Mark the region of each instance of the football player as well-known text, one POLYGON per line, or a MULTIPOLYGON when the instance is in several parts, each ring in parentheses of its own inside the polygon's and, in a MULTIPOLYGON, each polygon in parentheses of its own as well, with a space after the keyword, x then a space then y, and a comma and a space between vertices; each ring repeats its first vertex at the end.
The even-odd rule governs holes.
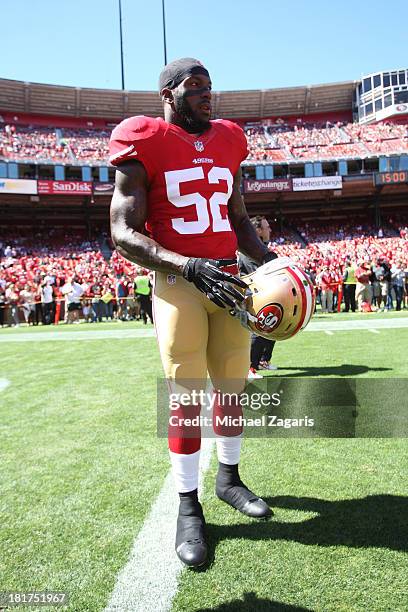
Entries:
MULTIPOLYGON (((246 137, 239 126, 227 120, 211 120, 212 85, 208 70, 197 59, 183 58, 168 64, 160 74, 159 90, 164 110, 164 119, 139 116, 126 119, 113 130, 110 143, 110 162, 117 167, 114 193, 111 206, 111 232, 116 249, 128 260, 155 271, 153 308, 157 336, 165 375, 172 389, 206 387, 207 371, 214 387, 224 393, 239 393, 244 389, 249 363, 249 332, 228 312, 242 300, 246 285, 237 275, 236 253, 238 249, 261 265, 275 257, 260 240, 248 217, 240 192, 241 174, 240 165, 247 155, 246 137)), ((204 516, 197 495, 200 442, 200 427, 188 432, 181 426, 169 428, 169 450, 175 482, 180 499, 176 538, 176 553, 186 565, 194 567, 204 564, 207 557, 204 516)), ((214 427, 219 465, 215 491, 219 498, 250 517, 267 518, 272 514, 266 503, 248 489, 240 479, 238 467, 242 437, 240 428, 226 430, 214 427)), ((240 414, 240 406, 229 403, 214 406, 217 415, 240 414)), ((179 406, 176 411, 181 423, 184 415, 192 416, 199 413, 200 407, 192 403, 191 407, 179 406)))

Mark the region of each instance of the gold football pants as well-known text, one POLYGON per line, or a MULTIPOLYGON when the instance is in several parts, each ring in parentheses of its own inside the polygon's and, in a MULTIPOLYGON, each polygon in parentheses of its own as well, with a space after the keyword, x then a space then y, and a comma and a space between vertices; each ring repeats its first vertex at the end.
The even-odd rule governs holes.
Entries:
POLYGON ((205 385, 208 372, 214 388, 226 393, 240 393, 244 388, 249 366, 250 340, 249 331, 242 327, 239 321, 229 314, 228 308, 222 309, 212 302, 192 284, 180 276, 156 272, 154 295, 154 316, 159 347, 165 375, 168 380, 174 382, 193 380, 200 381, 205 385))
MULTIPOLYGON (((154 309, 154 319, 162 362, 170 393, 182 393, 194 391, 205 391, 207 386, 207 371, 210 376, 213 388, 222 393, 238 394, 243 391, 249 366, 250 334, 226 309, 221 309, 213 303, 193 285, 180 276, 156 273, 153 305, 154 309)), ((177 425, 169 427, 169 450, 174 454, 192 455, 200 449, 201 431, 200 426, 190 428, 177 425)), ((241 406, 233 399, 216 403, 213 410, 213 415, 242 415, 241 406)), ((200 414, 201 405, 194 404, 186 406, 181 404, 172 414, 177 416, 180 422, 185 418, 194 417, 200 414)), ((214 425, 214 433, 224 436, 239 436, 242 431, 242 427, 223 430, 214 425)))

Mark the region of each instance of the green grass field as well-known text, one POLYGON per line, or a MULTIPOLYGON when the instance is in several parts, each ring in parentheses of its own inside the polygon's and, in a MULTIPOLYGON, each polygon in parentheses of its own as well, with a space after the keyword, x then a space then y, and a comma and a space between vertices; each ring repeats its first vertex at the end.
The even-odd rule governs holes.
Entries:
MULTIPOLYGON (((134 541, 169 470, 166 440, 156 438, 155 392, 161 368, 155 337, 74 340, 77 331, 145 328, 139 323, 59 326, 58 332, 71 335, 73 342, 52 340, 56 328, 0 329, 0 378, 11 382, 0 394, 0 590, 66 590, 70 595, 69 611, 75 612, 103 610, 134 541), (5 341, 24 334, 48 333, 51 339, 28 342, 5 341)), ((408 549, 408 453, 406 439, 370 439, 246 440, 243 447, 242 475, 249 485, 268 500, 276 513, 272 521, 257 524, 217 501, 213 489, 216 466, 215 453, 205 480, 203 503, 208 524, 211 561, 205 571, 185 571, 180 575, 178 591, 173 601, 173 612, 293 610, 346 611, 406 611, 408 607, 407 553, 408 549)), ((408 378, 408 328, 382 329, 377 335, 364 330, 304 333, 276 347, 273 360, 280 369, 267 375, 297 377, 408 378)), ((335 321, 406 318, 405 313, 335 315, 335 321)), ((319 315, 314 320, 332 320, 333 315, 319 315)), ((399 408, 405 415, 408 401, 399 408)))

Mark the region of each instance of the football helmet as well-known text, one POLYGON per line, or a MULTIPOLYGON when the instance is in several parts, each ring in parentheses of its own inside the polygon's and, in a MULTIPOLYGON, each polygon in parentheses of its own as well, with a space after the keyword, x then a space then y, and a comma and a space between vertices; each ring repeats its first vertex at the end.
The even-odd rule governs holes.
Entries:
POLYGON ((261 266, 254 272, 241 278, 249 285, 243 302, 235 306, 233 314, 239 318, 242 324, 252 332, 267 339, 279 341, 291 338, 308 324, 315 309, 315 295, 314 288, 307 274, 292 260, 288 257, 279 257, 261 266))

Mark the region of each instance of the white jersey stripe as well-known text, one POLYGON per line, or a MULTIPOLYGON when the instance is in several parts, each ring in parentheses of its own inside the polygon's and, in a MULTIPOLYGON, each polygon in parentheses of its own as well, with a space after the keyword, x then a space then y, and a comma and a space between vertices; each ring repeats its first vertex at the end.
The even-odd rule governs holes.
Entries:
POLYGON ((128 147, 117 153, 109 157, 109 162, 112 163, 125 156, 133 152, 135 148, 133 144, 128 147))

